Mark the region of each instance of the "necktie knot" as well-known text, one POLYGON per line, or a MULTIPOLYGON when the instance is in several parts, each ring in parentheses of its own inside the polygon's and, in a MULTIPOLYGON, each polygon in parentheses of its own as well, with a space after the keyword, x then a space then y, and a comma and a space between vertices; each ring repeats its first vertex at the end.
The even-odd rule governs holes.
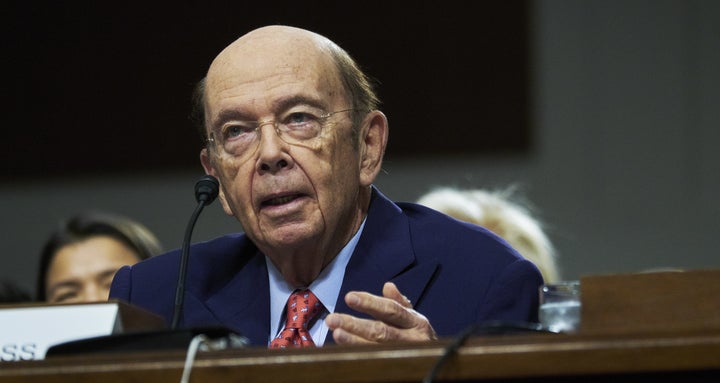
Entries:
POLYGON ((281 332, 270 344, 270 348, 303 347, 308 347, 315 345, 308 331, 309 324, 312 320, 322 309, 322 305, 314 294, 309 290, 299 290, 292 293, 287 302, 285 328, 281 332))

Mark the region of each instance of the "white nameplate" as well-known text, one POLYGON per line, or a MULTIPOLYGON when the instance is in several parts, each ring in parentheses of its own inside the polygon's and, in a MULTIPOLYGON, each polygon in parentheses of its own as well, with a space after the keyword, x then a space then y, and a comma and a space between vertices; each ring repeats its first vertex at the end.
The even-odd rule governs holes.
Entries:
POLYGON ((44 358, 48 348, 56 344, 85 338, 115 334, 122 331, 118 304, 109 302, 66 305, 42 305, 10 306, 0 307, 0 358, 1 362, 27 360, 39 360, 44 358))

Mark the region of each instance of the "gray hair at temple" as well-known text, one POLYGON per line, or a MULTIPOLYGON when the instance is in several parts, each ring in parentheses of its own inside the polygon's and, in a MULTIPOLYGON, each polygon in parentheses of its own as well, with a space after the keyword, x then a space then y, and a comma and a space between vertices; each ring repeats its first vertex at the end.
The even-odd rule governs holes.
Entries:
POLYGON ((528 205, 519 203, 513 199, 513 190, 490 191, 479 189, 469 189, 465 190, 445 187, 433 190, 419 198, 418 203, 439 211, 457 219, 479 225, 491 231, 505 240, 524 257, 534 263, 541 272, 546 283, 558 281, 560 277, 556 260, 557 256, 554 247, 544 231, 541 223, 531 213, 528 205))

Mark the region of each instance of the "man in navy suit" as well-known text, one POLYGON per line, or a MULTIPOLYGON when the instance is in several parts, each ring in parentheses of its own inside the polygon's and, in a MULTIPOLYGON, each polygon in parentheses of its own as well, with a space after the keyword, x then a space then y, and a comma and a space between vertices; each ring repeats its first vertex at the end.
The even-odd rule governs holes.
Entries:
MULTIPOLYGON (((286 302, 294 291, 309 289, 321 302, 320 314, 306 326, 316 346, 329 342, 351 344, 406 340, 430 340, 457 334, 468 326, 490 320, 536 321, 538 288, 543 281, 536 267, 487 230, 455 220, 423 206, 391 202, 373 184, 380 169, 388 138, 388 123, 369 80, 345 51, 324 37, 302 29, 284 26, 272 26, 255 29, 229 45, 213 61, 197 92, 201 131, 207 142, 199 157, 206 172, 220 179, 220 198, 224 211, 238 220, 245 231, 192 246, 181 327, 222 325, 241 333, 256 345, 268 345, 285 327, 286 302)), ((163 315, 168 321, 172 318, 179 250, 122 269, 116 274, 110 295, 163 315)))

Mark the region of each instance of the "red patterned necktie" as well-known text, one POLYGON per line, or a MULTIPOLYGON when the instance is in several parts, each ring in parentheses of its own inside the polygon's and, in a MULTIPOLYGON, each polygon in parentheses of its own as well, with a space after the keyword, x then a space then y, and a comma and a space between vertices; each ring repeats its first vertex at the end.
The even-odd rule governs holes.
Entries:
POLYGON ((313 318, 321 311, 322 305, 314 294, 309 290, 297 290, 289 298, 287 304, 287 317, 285 327, 275 339, 270 343, 270 348, 307 347, 314 347, 315 345, 308 331, 308 325, 313 318))

